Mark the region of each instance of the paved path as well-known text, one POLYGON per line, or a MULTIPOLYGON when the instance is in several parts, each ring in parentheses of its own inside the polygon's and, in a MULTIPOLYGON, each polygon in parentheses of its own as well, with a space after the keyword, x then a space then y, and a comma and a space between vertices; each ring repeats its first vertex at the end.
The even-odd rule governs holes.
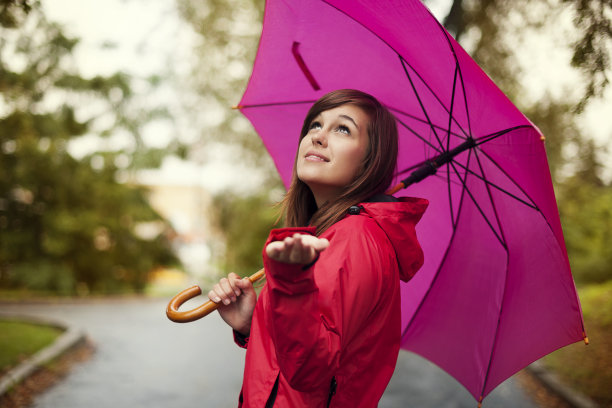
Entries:
MULTIPOLYGON (((50 304, 0 305, 0 313, 15 313, 55 318, 83 328, 96 345, 97 350, 91 360, 76 366, 66 379, 37 398, 34 408, 107 408, 140 407, 153 408, 236 407, 242 378, 244 351, 233 345, 230 331, 216 314, 196 322, 185 324, 172 323, 165 316, 166 300, 135 300, 105 301, 50 304)), ((428 408, 476 408, 476 402, 455 380, 426 360, 407 352, 401 352, 395 374, 380 404, 381 408, 409 407, 428 408)), ((536 408, 512 379, 503 384, 484 400, 483 408, 536 408)))

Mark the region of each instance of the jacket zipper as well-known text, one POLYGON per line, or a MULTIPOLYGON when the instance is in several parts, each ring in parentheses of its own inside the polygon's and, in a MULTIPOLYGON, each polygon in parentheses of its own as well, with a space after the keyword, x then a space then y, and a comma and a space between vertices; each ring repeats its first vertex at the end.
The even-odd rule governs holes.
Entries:
POLYGON ((329 408, 331 403, 332 398, 335 394, 336 393, 337 383, 335 377, 332 377, 328 399, 327 404, 327 408, 329 408))

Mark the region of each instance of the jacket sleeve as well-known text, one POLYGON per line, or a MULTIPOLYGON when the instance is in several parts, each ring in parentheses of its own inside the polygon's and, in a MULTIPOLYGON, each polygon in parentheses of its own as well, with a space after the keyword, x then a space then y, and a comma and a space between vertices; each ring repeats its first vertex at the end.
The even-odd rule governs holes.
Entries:
POLYGON ((234 330, 233 331, 233 335, 235 344, 244 349, 248 348, 248 344, 250 339, 250 336, 246 336, 234 330))
MULTIPOLYGON (((264 250, 264 262, 269 288, 268 292, 269 306, 266 311, 266 323, 274 343, 281 372, 295 390, 308 391, 328 386, 338 367, 342 349, 367 325, 367 318, 379 301, 384 283, 383 272, 389 269, 385 262, 391 262, 394 257, 381 255, 380 241, 387 240, 386 236, 378 236, 367 229, 356 229, 336 230, 330 241, 330 245, 313 265, 304 269, 303 265, 278 262, 268 258, 264 250)), ((280 240, 295 233, 315 233, 313 228, 285 228, 272 231, 267 242, 280 240)))

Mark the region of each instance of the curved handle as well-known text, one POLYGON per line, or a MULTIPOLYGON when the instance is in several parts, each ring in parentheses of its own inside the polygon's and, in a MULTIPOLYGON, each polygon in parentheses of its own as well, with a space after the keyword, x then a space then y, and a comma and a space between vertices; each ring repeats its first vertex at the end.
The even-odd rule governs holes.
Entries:
MULTIPOLYGON (((187 311, 179 311, 180 306, 187 301, 203 293, 198 285, 195 285, 182 291, 172 298, 167 307, 166 312, 167 317, 171 320, 178 323, 185 323, 197 320, 207 315, 218 308, 218 304, 210 300, 197 308, 187 311)), ((254 283, 264 277, 265 273, 263 268, 249 277, 249 280, 254 283)))

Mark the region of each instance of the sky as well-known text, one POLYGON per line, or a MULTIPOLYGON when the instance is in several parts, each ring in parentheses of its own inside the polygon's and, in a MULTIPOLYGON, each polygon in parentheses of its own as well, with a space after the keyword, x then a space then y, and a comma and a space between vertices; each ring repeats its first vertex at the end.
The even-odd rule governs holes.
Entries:
MULTIPOLYGON (((186 74, 195 60, 192 50, 196 42, 196 36, 187 24, 181 21, 175 6, 175 0, 108 0, 104 1, 84 0, 42 0, 47 17, 64 25, 68 33, 81 38, 81 42, 76 51, 77 65, 84 76, 105 75, 121 70, 141 78, 169 70, 178 76, 186 74), (100 47, 104 44, 112 46, 100 47)), ((576 89, 577 73, 567 66, 570 50, 566 47, 571 37, 571 18, 568 14, 565 23, 552 28, 553 32, 531 38, 528 45, 517 54, 524 69, 525 82, 529 84, 530 96, 538 100, 546 91, 558 96, 576 89)), ((160 170, 145 172, 141 175, 144 182, 154 182, 201 185, 214 193, 233 185, 250 185, 256 187, 262 175, 236 161, 236 153, 230 148, 220 144, 209 147, 215 152, 206 156, 216 158, 204 164, 193 161, 185 162, 171 157, 166 159, 160 170)), ((602 145, 608 146, 610 150, 607 160, 606 178, 612 178, 612 121, 607 119, 612 108, 612 87, 608 87, 605 98, 592 104, 580 121, 586 132, 602 145)), ((146 128, 145 139, 151 146, 162 147, 175 137, 176 129, 166 123, 156 123, 146 128)), ((179 107, 182 96, 180 87, 167 86, 157 93, 157 97, 170 107, 179 107)), ((71 145, 71 152, 78 156, 96 149, 99 143, 94 136, 81 138, 71 145)), ((430 9, 439 18, 447 13, 450 2, 446 0, 434 0, 429 3, 430 9)), ((121 134, 104 143, 121 145, 121 134)), ((194 133, 181 132, 192 138, 198 138, 194 133)))

